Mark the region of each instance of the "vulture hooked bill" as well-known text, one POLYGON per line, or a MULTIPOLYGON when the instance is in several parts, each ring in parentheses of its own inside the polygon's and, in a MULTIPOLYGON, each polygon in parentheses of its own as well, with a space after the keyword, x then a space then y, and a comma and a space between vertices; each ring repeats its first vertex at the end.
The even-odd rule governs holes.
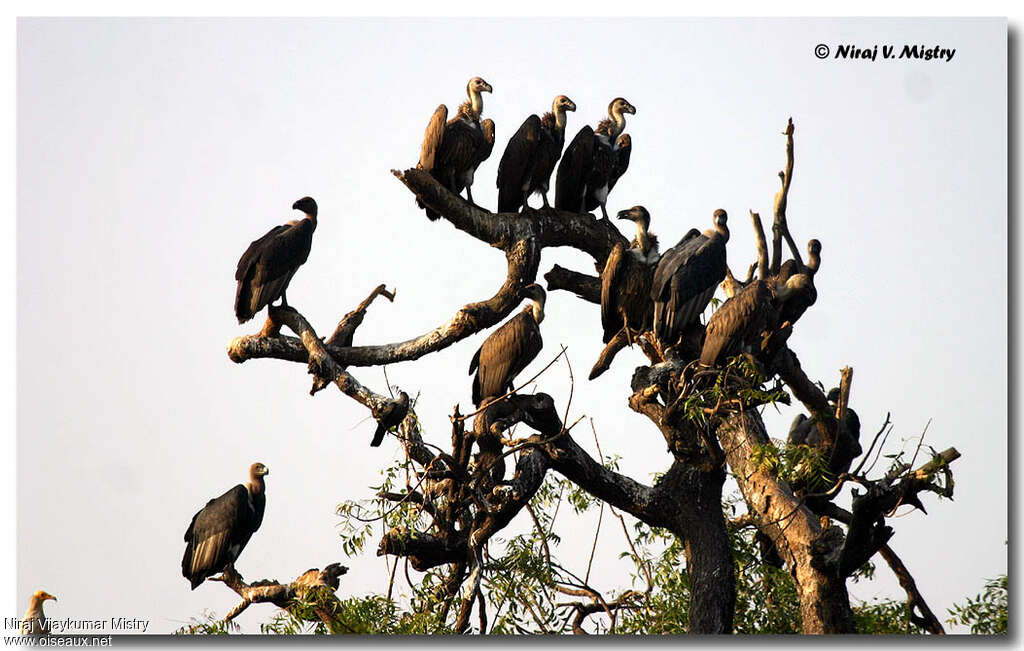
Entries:
POLYGON ((195 514, 184 536, 186 547, 182 561, 182 575, 190 581, 193 591, 208 577, 221 573, 229 566, 233 565, 253 534, 259 529, 263 519, 266 501, 264 476, 269 474, 267 467, 258 461, 250 466, 250 480, 247 485, 239 484, 218 497, 209 501, 204 508, 195 514))
POLYGON ((521 299, 530 299, 532 304, 510 319, 488 336, 470 361, 469 374, 476 372, 472 387, 472 401, 478 408, 485 398, 500 397, 513 388, 512 382, 540 352, 543 344, 539 326, 544 317, 545 291, 538 284, 531 284, 522 289, 521 299))
POLYGON ((397 399, 388 402, 382 409, 378 417, 378 422, 373 439, 371 440, 370 447, 376 447, 380 446, 387 431, 398 426, 404 419, 408 413, 409 407, 409 397, 406 392, 400 391, 397 399))
POLYGON ((675 346, 682 336, 686 327, 697 322, 713 296, 718 285, 726 276, 726 244, 729 238, 726 210, 717 209, 713 217, 714 229, 706 230, 703 234, 692 228, 677 244, 662 255, 655 271, 651 287, 651 298, 654 303, 654 332, 665 348, 675 346))
POLYGON ((240 258, 235 275, 237 286, 235 302, 235 314, 240 324, 249 321, 263 308, 280 298, 283 306, 287 306, 286 290, 295 272, 307 259, 311 249, 312 237, 317 225, 317 203, 310 197, 304 197, 293 204, 292 208, 305 213, 305 218, 274 227, 262 237, 252 242, 240 258))
POLYGON ((658 260, 658 239, 648 232, 650 221, 650 214, 642 205, 618 212, 617 218, 633 221, 636 225, 637 235, 627 250, 622 244, 617 244, 611 251, 601 274, 601 313, 603 332, 603 343, 607 343, 624 327, 629 331, 642 332, 650 328, 652 317, 651 287, 655 266, 658 260))
MULTIPOLYGON (((494 120, 480 120, 483 107, 482 92, 492 92, 492 86, 479 77, 473 77, 467 84, 468 101, 460 105, 456 114, 451 120, 447 120, 448 110, 444 104, 438 106, 428 124, 422 145, 418 168, 428 172, 445 188, 458 195, 465 188, 469 202, 473 203, 471 189, 476 168, 491 155, 495 138, 494 120)), ((440 217, 437 213, 418 202, 420 206, 425 208, 428 217, 432 222, 440 217)))
POLYGON ((612 101, 608 108, 609 118, 601 121, 596 130, 586 125, 581 129, 567 148, 559 164, 556 179, 555 208, 581 214, 600 207, 603 218, 608 219, 606 205, 608 194, 628 166, 631 149, 631 139, 622 133, 625 128, 625 114, 635 114, 637 109, 621 97, 612 101))
POLYGON ((497 174, 498 200, 498 212, 512 212, 529 208, 527 198, 536 192, 541 195, 544 209, 549 207, 547 194, 551 175, 561 155, 565 139, 566 111, 576 111, 576 104, 565 95, 557 95, 552 104, 552 110, 541 118, 534 114, 527 118, 510 140, 500 161, 497 174))
POLYGON ((57 601, 56 597, 42 590, 37 590, 30 598, 30 603, 21 623, 20 632, 22 635, 33 636, 42 636, 49 635, 50 632, 43 609, 43 605, 46 600, 52 600, 57 601))

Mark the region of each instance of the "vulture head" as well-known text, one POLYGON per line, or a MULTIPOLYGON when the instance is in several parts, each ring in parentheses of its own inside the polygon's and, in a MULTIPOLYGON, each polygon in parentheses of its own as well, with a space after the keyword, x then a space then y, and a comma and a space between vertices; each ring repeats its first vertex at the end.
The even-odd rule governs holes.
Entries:
POLYGON ((539 324, 544 319, 544 307, 546 300, 546 292, 540 285, 533 283, 523 288, 520 295, 522 300, 530 299, 535 303, 532 308, 535 321, 539 324))
POLYGON ((815 239, 810 239, 807 246, 808 257, 807 268, 811 274, 815 274, 820 265, 820 260, 821 244, 819 240, 815 239))
POLYGON ((650 216, 648 211, 640 204, 629 209, 621 211, 617 213, 617 218, 632 221, 638 225, 638 227, 642 224, 645 231, 650 225, 650 216))
POLYGON ((492 92, 492 86, 482 78, 478 76, 469 80, 467 87, 467 94, 472 97, 474 94, 478 94, 482 92, 492 92))
POLYGON ((57 601, 56 597, 42 590, 38 590, 31 596, 31 601, 38 604, 41 604, 47 600, 52 600, 57 601))
POLYGON ((257 462, 251 465, 250 472, 250 478, 255 481, 269 474, 269 470, 263 463, 257 462))
POLYGON ((293 204, 292 209, 299 210, 308 215, 314 218, 317 216, 318 208, 314 199, 307 196, 298 200, 293 204))
POLYGON ((716 209, 713 215, 713 222, 716 232, 722 236, 727 242, 729 238, 729 230, 727 225, 728 217, 727 212, 723 209, 716 209))
POLYGON ((626 113, 631 114, 635 114, 636 110, 634 106, 630 104, 627 100, 621 97, 618 97, 611 102, 608 108, 608 114, 614 118, 626 113))
POLYGON ((555 97, 552 105, 553 113, 557 114, 566 112, 567 111, 576 111, 576 104, 568 97, 564 95, 559 95, 555 97))

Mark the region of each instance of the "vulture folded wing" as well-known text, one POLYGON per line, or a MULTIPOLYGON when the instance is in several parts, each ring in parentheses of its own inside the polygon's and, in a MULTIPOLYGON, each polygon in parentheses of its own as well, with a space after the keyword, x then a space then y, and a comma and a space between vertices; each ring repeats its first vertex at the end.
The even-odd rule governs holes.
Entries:
POLYGON ((226 565, 234 561, 241 550, 232 548, 240 537, 248 538, 241 529, 251 525, 252 516, 248 500, 248 492, 245 486, 237 485, 219 497, 209 501, 203 509, 196 513, 185 534, 186 549, 182 561, 182 574, 191 581, 193 590, 208 577, 223 570, 226 565))
POLYGON ((618 180, 628 169, 631 153, 631 139, 627 145, 620 147, 615 150, 615 158, 610 180, 609 181, 609 191, 614 188, 618 180))
POLYGON ((235 311, 240 323, 249 320, 261 309, 282 295, 295 271, 307 260, 311 247, 315 225, 309 218, 276 227, 258 240, 254 241, 243 255, 235 275, 239 282, 236 292, 235 311))
POLYGON ((422 144, 418 167, 425 171, 433 171, 436 153, 440 148, 444 136, 447 119, 447 107, 443 104, 438 106, 428 123, 422 144))
POLYGON ((566 149, 558 166, 556 178, 555 208, 579 213, 583 211, 584 197, 586 190, 586 180, 590 174, 593 165, 594 145, 594 133, 591 127, 585 125, 577 134, 566 149))
POLYGON ((541 137, 541 121, 536 115, 530 115, 510 140, 500 160, 497 174, 498 212, 510 212, 518 210, 521 205, 524 186, 528 181, 541 137))
POLYGON ((483 134, 483 138, 482 142, 478 143, 478 147, 474 167, 478 166, 490 157, 495 143, 495 122, 490 119, 486 119, 481 122, 481 129, 483 134))
POLYGON ((607 259, 601 274, 601 317, 603 332, 603 343, 608 343, 621 328, 623 324, 619 309, 621 292, 620 281, 621 273, 625 265, 625 247, 620 243, 614 246, 607 259))

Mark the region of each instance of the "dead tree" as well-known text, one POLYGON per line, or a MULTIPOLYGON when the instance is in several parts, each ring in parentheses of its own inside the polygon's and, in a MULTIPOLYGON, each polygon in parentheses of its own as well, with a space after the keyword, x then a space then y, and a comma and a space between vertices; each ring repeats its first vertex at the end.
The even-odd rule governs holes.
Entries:
MULTIPOLYGON (((639 343, 652 364, 636 368, 627 401, 631 409, 647 417, 664 438, 667 452, 666 469, 657 482, 649 486, 607 468, 578 445, 547 394, 509 395, 487 403, 468 417, 453 410, 451 450, 437 452, 422 442, 415 410, 410 408, 397 433, 409 457, 420 469, 421 489, 380 496, 390 501, 415 503, 432 521, 426 531, 393 529, 382 535, 377 554, 405 556, 416 571, 447 565, 448 577, 442 587, 455 611, 455 631, 467 631, 474 603, 485 603, 480 590, 483 546, 526 507, 550 470, 561 475, 597 498, 653 527, 666 528, 683 543, 692 594, 687 627, 691 633, 726 633, 732 630, 736 590, 732 551, 722 510, 722 489, 728 467, 733 471, 749 509, 747 520, 771 540, 797 583, 805 633, 854 633, 853 617, 846 589, 847 577, 887 544, 892 532, 883 519, 899 503, 919 504, 918 492, 942 489, 934 480, 958 454, 951 450, 939 461, 872 481, 856 471, 838 478, 838 486, 852 480, 868 490, 854 500, 852 513, 834 507, 827 518, 809 508, 807 496, 795 494, 786 481, 754 462, 752 451, 771 442, 757 408, 763 401, 737 398, 728 378, 716 402, 700 409, 699 419, 680 415, 685 383, 692 380, 682 359, 665 360, 651 333, 642 333, 639 343), (519 422, 536 433, 512 442, 506 432, 519 422), (506 477, 505 461, 514 450, 519 455, 510 477, 506 477)), ((607 220, 551 209, 493 214, 447 191, 421 169, 392 172, 420 201, 463 233, 506 253, 507 277, 492 297, 464 305, 447 322, 411 340, 381 345, 352 345, 353 335, 374 296, 395 297, 380 287, 340 323, 330 339, 323 341, 296 308, 271 308, 262 332, 234 339, 228 347, 229 358, 238 363, 262 357, 306 364, 314 378, 313 393, 331 384, 378 415, 391 401, 358 381, 352 369, 418 360, 499 323, 518 305, 519 290, 536 280, 543 248, 569 246, 588 254, 600 271, 613 247, 629 243, 607 220), (295 336, 279 333, 286 326, 295 336)), ((833 445, 843 420, 832 413, 825 395, 802 371, 796 355, 787 345, 793 327, 766 334, 767 344, 755 361, 759 388, 771 381, 781 382, 819 421, 825 446, 833 445)), ((793 167, 793 124, 787 125, 787 163, 775 201, 771 258, 758 215, 751 213, 758 240, 757 260, 746 277, 767 278, 779 271, 783 239, 797 262, 802 263, 784 216, 793 167)), ((594 276, 554 266, 546 275, 548 290, 564 289, 591 303, 600 303, 600 280, 594 276)), ((582 589, 590 601, 567 604, 576 610, 575 630, 589 614, 629 606, 629 594, 609 603, 582 589)), ((844 410, 850 389, 847 381, 841 406, 844 410)), ((917 593, 914 604, 925 604, 917 593)))

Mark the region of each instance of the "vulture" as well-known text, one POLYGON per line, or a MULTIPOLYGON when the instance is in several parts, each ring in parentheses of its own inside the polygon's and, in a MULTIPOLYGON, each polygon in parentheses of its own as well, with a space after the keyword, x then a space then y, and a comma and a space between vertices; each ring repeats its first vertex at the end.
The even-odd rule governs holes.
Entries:
POLYGON ((534 114, 527 118, 510 140, 499 163, 497 176, 498 198, 498 212, 513 212, 529 208, 527 198, 536 192, 541 195, 544 208, 549 208, 547 193, 549 188, 550 177, 561 155, 565 139, 566 111, 576 111, 576 104, 565 95, 557 95, 552 104, 552 110, 541 118, 534 114))
MULTIPOLYGON (((860 424, 859 417, 853 409, 847 406, 845 420, 845 432, 841 432, 835 447, 828 459, 828 470, 829 479, 833 480, 841 473, 848 472, 854 459, 861 455, 862 449, 859 439, 860 435, 860 424)), ((824 444, 815 420, 803 414, 798 414, 792 423, 789 431, 788 440, 789 445, 807 445, 813 448, 819 448, 824 444)), ((829 390, 827 398, 833 409, 837 408, 840 392, 838 387, 829 390)), ((791 487, 795 490, 806 487, 803 482, 798 481, 791 487)), ((812 482, 811 488, 816 490, 821 488, 821 482, 812 482)))
POLYGON ((745 286, 718 308, 708 321, 700 361, 703 366, 716 366, 727 358, 741 353, 759 350, 762 333, 778 325, 778 314, 771 286, 765 281, 758 279, 745 286))
POLYGON ((620 97, 612 101, 608 108, 609 118, 601 121, 596 130, 584 125, 567 148, 559 164, 556 179, 555 208, 578 213, 588 212, 600 206, 603 218, 608 219, 606 204, 609 191, 628 166, 631 141, 628 137, 620 138, 625 127, 625 114, 636 114, 636 109, 628 101, 620 97))
POLYGON ((398 426, 404 419, 408 413, 409 407, 409 397, 406 392, 400 391, 397 399, 388 402, 381 410, 378 416, 378 422, 373 439, 371 440, 370 447, 376 447, 380 446, 387 431, 398 426))
MULTIPOLYGON (((495 133, 493 120, 480 120, 483 107, 482 92, 492 92, 492 86, 479 77, 473 77, 467 84, 468 101, 460 105, 455 116, 451 120, 447 120, 448 112, 446 105, 439 105, 428 124, 421 149, 419 168, 430 173, 443 187, 457 195, 465 188, 469 202, 473 203, 471 189, 476 168, 490 156, 494 143, 495 133)), ((438 213, 420 204, 424 208, 431 222, 439 218, 438 213)))
POLYGON ((46 600, 52 600, 57 601, 56 597, 42 590, 38 590, 31 596, 29 606, 22 620, 20 631, 22 635, 33 636, 42 636, 49 635, 50 632, 43 609, 43 605, 46 600))
POLYGON ((792 324, 796 322, 808 308, 816 302, 817 294, 813 281, 815 275, 820 265, 820 258, 821 244, 817 239, 812 239, 807 243, 808 261, 801 270, 798 261, 792 259, 783 264, 776 278, 776 285, 781 286, 785 285, 790 287, 792 295, 786 303, 780 308, 780 323, 788 322, 792 324))
POLYGON ((713 217, 714 229, 707 230, 702 234, 692 228, 677 244, 662 255, 653 276, 650 295, 654 305, 654 331, 659 341, 666 347, 676 346, 688 325, 696 323, 713 296, 718 285, 726 276, 726 243, 729 238, 726 210, 717 209, 713 217))
POLYGON ((237 283, 235 303, 235 314, 240 324, 250 320, 259 312, 279 297, 283 306, 287 306, 286 290, 295 272, 307 259, 311 249, 312 237, 317 224, 318 204, 310 197, 304 197, 293 204, 292 208, 306 214, 305 218, 274 227, 262 237, 252 242, 238 261, 235 278, 237 283))
POLYGON ((647 231, 651 220, 649 213, 642 205, 618 212, 617 218, 633 221, 636 225, 637 235, 627 250, 622 244, 617 244, 611 251, 601 274, 601 315, 603 331, 603 343, 608 343, 623 327, 627 327, 627 337, 630 330, 641 332, 649 328, 652 316, 652 304, 650 298, 650 290, 655 264, 658 259, 658 239, 647 231))
POLYGON ((512 388, 512 382, 539 353, 543 344, 539 326, 544 317, 545 291, 536 283, 523 288, 520 300, 531 299, 532 304, 506 322, 487 337, 471 360, 469 374, 475 374, 472 387, 472 401, 478 408, 485 398, 500 397, 512 388))
POLYGON ((195 514, 184 536, 186 547, 182 560, 182 575, 190 581, 193 591, 208 577, 221 573, 229 566, 233 565, 253 534, 259 529, 263 519, 266 501, 264 476, 270 473, 264 464, 256 462, 250 468, 250 480, 247 485, 237 485, 220 496, 209 501, 204 508, 195 514))

